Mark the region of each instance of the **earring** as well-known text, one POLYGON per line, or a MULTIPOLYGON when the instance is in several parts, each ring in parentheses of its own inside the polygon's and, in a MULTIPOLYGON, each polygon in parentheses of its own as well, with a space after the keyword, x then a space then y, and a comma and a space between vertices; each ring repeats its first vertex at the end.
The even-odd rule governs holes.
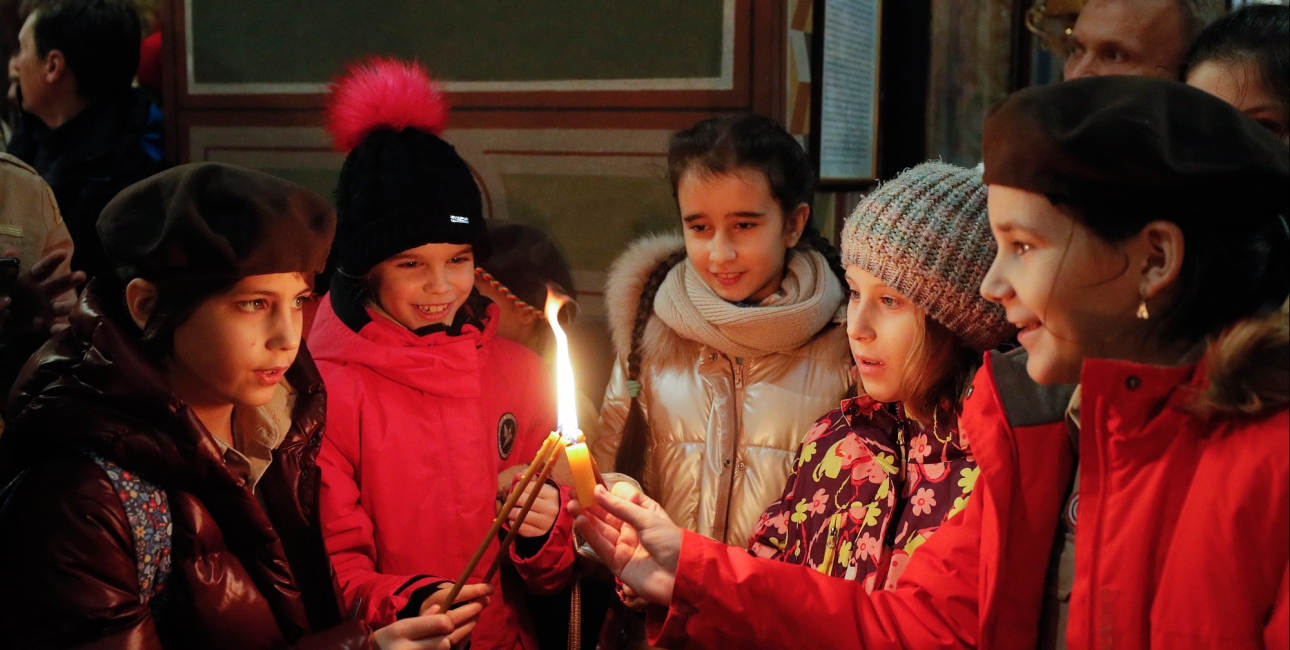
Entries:
POLYGON ((1136 313, 1136 317, 1141 320, 1148 320, 1150 317, 1150 315, 1144 298, 1140 303, 1136 313))

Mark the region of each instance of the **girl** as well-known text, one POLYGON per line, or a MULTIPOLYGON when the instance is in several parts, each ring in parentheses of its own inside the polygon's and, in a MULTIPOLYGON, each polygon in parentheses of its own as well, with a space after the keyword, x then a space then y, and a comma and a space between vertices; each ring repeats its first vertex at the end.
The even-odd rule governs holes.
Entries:
POLYGON ((1182 68, 1182 79, 1190 85, 1210 93, 1231 104, 1277 135, 1285 143, 1290 144, 1290 8, 1283 5, 1254 4, 1243 7, 1217 19, 1202 31, 1185 56, 1182 68))
POLYGON ((1159 648, 1286 647, 1290 642, 1290 470, 1290 390, 1290 320, 1284 307, 1290 287, 1290 231, 1285 222, 1290 165, 1283 143, 1220 99, 1176 82, 1143 77, 1099 77, 1022 90, 998 106, 984 124, 984 148, 990 219, 999 250, 981 292, 1004 306, 1025 350, 1017 354, 990 353, 965 402, 962 419, 982 472, 967 506, 919 550, 894 590, 866 594, 861 586, 724 548, 674 525, 654 502, 625 486, 597 491, 600 508, 579 514, 579 529, 616 574, 657 607, 650 612, 651 639, 660 644, 733 647, 969 647, 986 648, 1130 646, 1159 648), (1079 381, 1079 397, 1059 383, 1079 381))
MULTIPOLYGON (((476 259, 490 254, 480 194, 467 165, 439 135, 447 112, 437 86, 416 66, 377 59, 356 68, 335 87, 328 122, 339 148, 348 152, 337 191, 338 221, 331 291, 317 313, 310 340, 332 395, 328 410, 329 424, 321 452, 323 530, 347 606, 377 626, 441 606, 453 579, 463 570, 495 518, 499 472, 531 459, 555 424, 555 398, 539 357, 521 345, 497 336, 498 307, 473 290, 476 259)), ((561 491, 547 484, 509 555, 535 591, 564 587, 573 558, 570 518, 560 515, 561 491)), ((483 614, 472 646, 478 649, 535 647, 522 618, 522 593, 511 583, 483 614)), ((481 578, 493 560, 494 546, 474 573, 481 578)))
POLYGON ((979 471, 960 433, 957 418, 964 394, 980 362, 980 352, 997 346, 1014 332, 1004 318, 1003 310, 980 297, 977 289, 995 252, 986 214, 986 191, 978 173, 933 161, 912 168, 868 195, 848 219, 842 238, 849 292, 847 334, 865 395, 847 400, 816 423, 802 444, 782 497, 763 513, 748 549, 755 555, 810 566, 825 574, 863 582, 867 589, 893 589, 911 555, 948 518, 964 508, 979 471))
MULTIPOLYGON (((0 646, 8 648, 102 647, 147 649, 254 648, 401 648, 413 643, 460 643, 469 635, 481 603, 443 615, 406 619, 369 635, 363 621, 343 621, 319 527, 316 456, 324 425, 324 386, 300 340, 301 306, 310 296, 313 275, 322 269, 335 227, 334 213, 324 201, 298 186, 256 172, 215 164, 179 166, 128 188, 106 207, 97 227, 117 275, 93 279, 71 317, 71 326, 38 352, 20 379, 8 430, 0 442, 0 565, 0 646)), ((466 597, 485 597, 489 589, 481 585, 466 597)))
POLYGON ((668 156, 669 174, 685 237, 652 237, 636 243, 613 265, 605 292, 610 326, 618 357, 602 407, 596 451, 604 464, 637 479, 682 526, 722 542, 745 545, 760 514, 777 496, 787 477, 794 450, 812 426, 812 415, 832 408, 846 395, 851 383, 844 328, 839 326, 843 295, 840 269, 828 244, 808 225, 814 181, 809 160, 799 144, 772 120, 753 115, 706 120, 672 137, 668 156))

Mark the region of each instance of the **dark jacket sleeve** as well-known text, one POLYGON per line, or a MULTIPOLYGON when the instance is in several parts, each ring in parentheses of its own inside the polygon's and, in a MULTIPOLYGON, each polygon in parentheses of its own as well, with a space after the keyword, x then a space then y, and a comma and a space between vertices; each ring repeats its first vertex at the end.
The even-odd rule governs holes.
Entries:
POLYGON ((149 608, 140 602, 133 540, 125 513, 105 473, 91 459, 73 456, 49 461, 25 470, 0 495, 0 586, 0 648, 70 648, 162 650, 149 608))

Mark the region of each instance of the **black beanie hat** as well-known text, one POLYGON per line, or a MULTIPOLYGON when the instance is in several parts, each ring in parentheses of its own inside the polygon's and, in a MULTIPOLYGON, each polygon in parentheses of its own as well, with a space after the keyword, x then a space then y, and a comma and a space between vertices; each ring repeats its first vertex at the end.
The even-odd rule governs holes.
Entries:
POLYGON ((326 201, 299 185, 257 171, 216 163, 197 163, 174 167, 127 187, 107 204, 96 225, 106 255, 121 281, 142 278, 151 281, 189 279, 235 279, 256 275, 296 272, 315 274, 323 270, 336 226, 336 216, 326 201))
POLYGON ((396 253, 431 243, 470 244, 478 260, 491 253, 480 193, 469 167, 450 144, 438 137, 445 126, 448 109, 437 84, 416 64, 374 58, 351 68, 348 75, 334 84, 327 112, 328 126, 339 150, 349 152, 341 170, 336 196, 338 221, 332 260, 340 274, 354 278, 364 276, 372 267, 396 253))

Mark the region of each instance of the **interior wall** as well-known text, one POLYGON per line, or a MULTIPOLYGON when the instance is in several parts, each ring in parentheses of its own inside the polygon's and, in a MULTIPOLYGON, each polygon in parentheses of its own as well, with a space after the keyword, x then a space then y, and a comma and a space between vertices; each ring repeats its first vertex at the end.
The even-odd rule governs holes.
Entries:
MULTIPOLYGON (((480 186, 487 218, 530 223, 549 231, 571 263, 581 308, 570 339, 582 390, 598 403, 613 360, 604 312, 603 289, 607 268, 629 241, 648 233, 680 229, 665 171, 666 144, 672 132, 714 115, 753 111, 784 121, 787 91, 785 78, 788 0, 690 0, 650 4, 650 10, 673 12, 643 25, 604 24, 627 35, 612 41, 617 63, 587 67, 568 30, 551 23, 529 37, 547 39, 530 47, 544 57, 540 64, 517 69, 514 55, 465 66, 451 57, 471 43, 445 43, 396 23, 398 11, 383 22, 378 11, 349 17, 348 22, 398 32, 386 40, 367 34, 368 41, 394 43, 386 54, 420 58, 435 74, 434 57, 440 57, 453 114, 444 138, 456 147, 471 167, 480 186), (687 39, 708 38, 708 44, 690 45, 704 51, 704 65, 663 55, 684 45, 664 40, 665 32, 686 32, 687 39), (649 39, 647 29, 666 30, 649 39), (632 60, 649 56, 648 67, 632 60), (713 11, 722 21, 713 26, 713 11)), ((367 41, 343 42, 349 25, 334 23, 363 5, 337 0, 307 2, 314 22, 296 21, 285 27, 252 1, 218 5, 213 0, 162 0, 166 47, 168 151, 176 162, 221 161, 263 170, 300 183, 331 198, 344 156, 333 150, 321 123, 325 74, 345 58, 326 49, 366 51, 367 41), (248 57, 280 62, 278 70, 242 61, 248 57), (289 58, 326 55, 337 60, 326 63, 289 58), (237 47, 220 48, 232 38, 237 47)), ((546 21, 595 22, 614 12, 642 12, 636 0, 606 0, 600 4, 561 3, 546 21)), ((379 0, 403 6, 403 24, 420 19, 406 13, 431 6, 478 13, 471 20, 488 20, 491 13, 533 11, 529 3, 489 0, 487 12, 452 1, 379 0)), ((497 31, 477 22, 461 25, 482 35, 497 31)))

